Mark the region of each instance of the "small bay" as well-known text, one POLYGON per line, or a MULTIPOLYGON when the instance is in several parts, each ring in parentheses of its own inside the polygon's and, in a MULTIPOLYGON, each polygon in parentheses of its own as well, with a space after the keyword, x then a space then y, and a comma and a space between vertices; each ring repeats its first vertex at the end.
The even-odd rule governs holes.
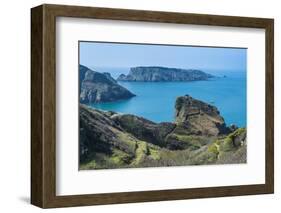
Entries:
MULTIPOLYGON (((240 127, 246 127, 246 71, 214 71, 202 70, 203 71, 218 76, 207 81, 179 82, 117 82, 135 94, 137 96, 127 100, 105 103, 91 104, 91 106, 98 109, 107 110, 123 113, 132 114, 146 118, 155 122, 173 122, 175 109, 174 108, 176 98, 187 94, 197 99, 201 100, 217 107, 221 114, 224 118, 227 125, 234 124, 240 127)), ((115 78, 122 73, 127 74, 130 70, 127 68, 95 68, 93 69, 99 72, 108 72, 115 78)))

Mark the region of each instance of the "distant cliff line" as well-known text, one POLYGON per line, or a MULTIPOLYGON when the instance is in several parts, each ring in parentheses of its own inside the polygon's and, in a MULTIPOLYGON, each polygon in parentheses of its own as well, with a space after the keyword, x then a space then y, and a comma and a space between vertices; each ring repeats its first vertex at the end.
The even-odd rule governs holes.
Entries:
POLYGON ((157 66, 137 66, 139 67, 134 67, 130 68, 130 71, 128 75, 122 74, 117 78, 117 81, 129 81, 150 82, 181 82, 194 81, 207 80, 214 77, 213 75, 209 74, 197 69, 187 69, 173 68, 157 66))

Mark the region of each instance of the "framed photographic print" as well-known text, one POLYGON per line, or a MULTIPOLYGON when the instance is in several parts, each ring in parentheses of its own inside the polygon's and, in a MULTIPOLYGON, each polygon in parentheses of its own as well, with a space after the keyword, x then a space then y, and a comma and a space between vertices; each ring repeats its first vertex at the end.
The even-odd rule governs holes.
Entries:
POLYGON ((274 50, 274 19, 192 14, 58 5, 42 5, 31 9, 31 73, 32 92, 31 190, 31 203, 42 208, 153 201, 274 193, 274 188, 274 50))

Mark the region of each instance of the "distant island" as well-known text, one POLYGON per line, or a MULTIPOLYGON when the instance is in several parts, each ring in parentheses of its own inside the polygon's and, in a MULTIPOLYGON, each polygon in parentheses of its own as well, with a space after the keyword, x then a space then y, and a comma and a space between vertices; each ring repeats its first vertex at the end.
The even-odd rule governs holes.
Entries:
POLYGON ((94 71, 83 65, 79 65, 79 80, 80 88, 79 87, 80 94, 80 103, 88 104, 89 103, 93 103, 110 102, 115 101, 132 98, 132 97, 137 96, 131 92, 117 83, 117 81, 111 77, 110 73, 102 73, 94 71))
POLYGON ((130 68, 130 71, 128 75, 122 74, 117 78, 117 81, 128 81, 149 82, 170 82, 168 81, 177 82, 194 81, 207 80, 214 77, 213 75, 204 72, 200 70, 192 69, 186 69, 172 68, 156 66, 151 66, 143 67, 145 66, 141 66, 137 67, 134 67, 130 68))
POLYGON ((93 70, 83 65, 79 65, 79 85, 80 103, 86 104, 97 103, 112 102, 116 101, 129 99, 137 95, 133 94, 133 93, 119 84, 118 85, 118 81, 146 82, 183 82, 194 81, 207 80, 214 77, 213 75, 204 72, 200 70, 188 69, 189 70, 184 69, 161 67, 154 66, 146 67, 135 67, 131 68, 128 75, 121 74, 116 80, 108 73, 101 73, 93 70))

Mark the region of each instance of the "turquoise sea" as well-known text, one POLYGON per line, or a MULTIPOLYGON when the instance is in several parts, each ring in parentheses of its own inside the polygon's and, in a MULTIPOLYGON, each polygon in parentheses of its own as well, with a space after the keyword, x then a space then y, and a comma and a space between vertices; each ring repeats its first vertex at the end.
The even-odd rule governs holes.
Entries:
MULTIPOLYGON (((120 82, 118 83, 138 96, 129 99, 111 103, 91 104, 92 107, 104 110, 109 110, 117 112, 134 114, 156 122, 170 122, 174 121, 174 106, 176 98, 187 94, 217 107, 221 114, 224 118, 227 125, 234 124, 238 125, 240 127, 246 127, 246 71, 227 71, 203 70, 203 71, 218 76, 207 81, 181 82, 120 82)), ((129 72, 129 68, 95 68, 93 69, 99 72, 109 72, 115 78, 122 73, 126 74, 129 72)))

